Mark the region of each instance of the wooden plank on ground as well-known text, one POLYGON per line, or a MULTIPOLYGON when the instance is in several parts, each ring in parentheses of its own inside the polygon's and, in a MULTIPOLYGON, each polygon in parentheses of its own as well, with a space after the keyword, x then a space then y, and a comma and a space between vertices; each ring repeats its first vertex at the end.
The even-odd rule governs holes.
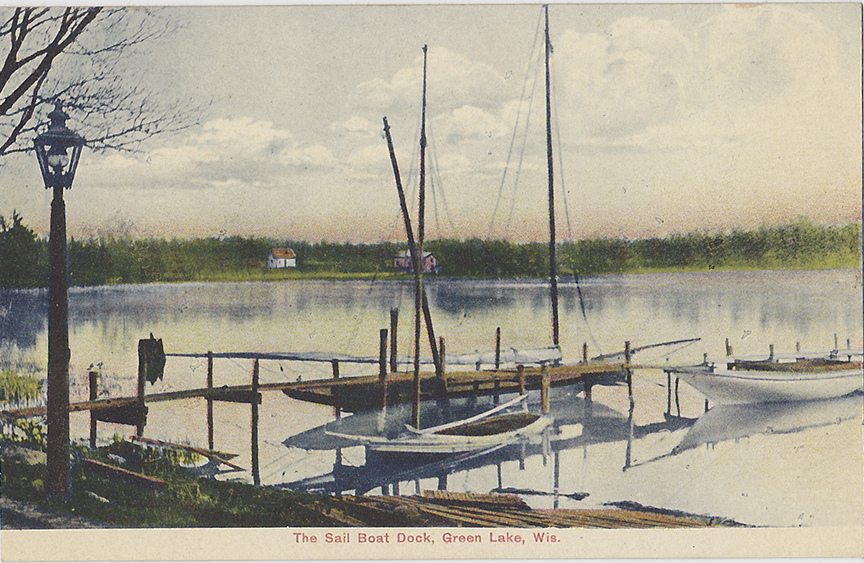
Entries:
POLYGON ((168 486, 165 481, 93 460, 85 459, 82 462, 87 470, 95 474, 121 481, 134 486, 151 489, 157 491, 162 491, 168 486))
POLYGON ((134 436, 130 436, 131 440, 146 444, 191 452, 238 470, 245 471, 245 469, 238 465, 232 463, 225 458, 238 457, 236 454, 207 450, 187 445, 179 444, 153 439, 134 436))

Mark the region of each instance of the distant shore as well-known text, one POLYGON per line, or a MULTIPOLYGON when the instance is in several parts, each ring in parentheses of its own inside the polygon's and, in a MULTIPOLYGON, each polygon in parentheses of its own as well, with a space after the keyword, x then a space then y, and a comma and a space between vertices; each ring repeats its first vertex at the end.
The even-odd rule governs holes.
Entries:
MULTIPOLYGON (((297 241, 250 237, 180 239, 107 237, 82 240, 70 239, 68 246, 69 283, 73 286, 90 286, 151 283, 310 280, 391 280, 412 279, 412 275, 395 268, 407 249, 405 244, 386 242, 364 244, 297 241), (291 256, 291 268, 268 269, 268 257, 274 252, 291 256)), ((787 225, 725 232, 720 234, 697 233, 636 240, 607 238, 560 242, 556 248, 559 279, 596 275, 766 270, 807 270, 857 268, 860 264, 860 238, 858 222, 840 226, 815 225, 803 218, 787 225)), ((437 274, 428 274, 430 278, 463 279, 540 279, 549 276, 549 244, 540 242, 516 243, 503 240, 467 239, 426 240, 422 250, 433 257, 437 274)), ((0 237, 0 264, 8 253, 21 268, 0 271, 0 287, 47 287, 47 242, 29 234, 30 243, 20 248, 0 237)))

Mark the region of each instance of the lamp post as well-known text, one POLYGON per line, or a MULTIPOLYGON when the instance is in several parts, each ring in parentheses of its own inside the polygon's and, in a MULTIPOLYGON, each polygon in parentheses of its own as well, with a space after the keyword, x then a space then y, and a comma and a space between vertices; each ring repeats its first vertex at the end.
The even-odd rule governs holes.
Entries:
POLYGON ((34 139, 35 150, 46 189, 54 189, 51 210, 49 249, 49 315, 48 322, 47 461, 46 490, 49 495, 66 496, 69 492, 69 386, 68 301, 66 223, 63 189, 70 189, 84 142, 83 138, 66 127, 65 122, 69 117, 58 100, 54 109, 48 116, 50 121, 47 130, 34 139))

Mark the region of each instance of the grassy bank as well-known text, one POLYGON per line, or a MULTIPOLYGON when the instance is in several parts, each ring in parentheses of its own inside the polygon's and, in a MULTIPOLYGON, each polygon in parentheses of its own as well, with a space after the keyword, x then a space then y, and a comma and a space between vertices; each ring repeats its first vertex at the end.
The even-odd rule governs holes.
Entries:
MULTIPOLYGON (((295 241, 255 237, 191 239, 140 239, 105 237, 69 241, 69 281, 76 286, 197 281, 392 279, 410 278, 393 270, 393 258, 405 250, 406 245, 387 242, 364 244, 295 241), (268 254, 272 248, 292 248, 297 256, 296 268, 276 271, 265 268, 268 254)), ((844 226, 816 225, 801 219, 787 225, 716 233, 692 233, 661 238, 633 239, 598 238, 559 243, 557 252, 560 276, 658 272, 686 272, 728 270, 823 269, 860 267, 859 225, 855 222, 844 226)), ((461 239, 428 240, 423 247, 436 257, 441 276, 449 278, 488 279, 542 278, 548 275, 549 264, 548 247, 545 243, 513 243, 505 240, 461 239)), ((19 219, 14 229, 0 234, 0 287, 44 287, 47 280, 47 241, 37 238, 19 219)))
POLYGON ((266 488, 257 488, 244 484, 197 478, 179 465, 181 454, 144 449, 124 441, 117 441, 96 451, 75 448, 74 457, 78 462, 73 465, 71 498, 65 500, 47 497, 44 490, 44 454, 36 450, 21 448, 9 443, 3 443, 2 478, 2 495, 8 498, 34 503, 41 508, 122 527, 285 527, 332 526, 340 523, 326 515, 325 497, 266 488), (157 492, 132 486, 90 473, 80 461, 86 457, 166 481, 165 491, 157 492))

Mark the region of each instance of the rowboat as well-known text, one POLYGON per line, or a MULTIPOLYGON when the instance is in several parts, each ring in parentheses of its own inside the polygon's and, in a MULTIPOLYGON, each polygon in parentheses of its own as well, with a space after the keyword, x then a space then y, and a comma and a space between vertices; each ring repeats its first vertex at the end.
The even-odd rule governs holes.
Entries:
POLYGON ((841 397, 864 388, 864 373, 861 360, 841 359, 834 352, 815 357, 801 357, 789 359, 771 358, 764 360, 737 360, 727 363, 724 369, 711 364, 668 369, 717 404, 729 404, 764 403, 817 400, 841 397))
POLYGON ((383 436, 367 436, 342 433, 325 429, 325 434, 339 438, 347 439, 366 446, 372 452, 387 455, 418 455, 433 456, 465 454, 508 445, 520 439, 540 434, 552 421, 552 417, 526 412, 496 414, 527 399, 527 395, 522 395, 513 400, 473 417, 430 428, 420 430, 406 425, 406 432, 394 438, 383 436))

